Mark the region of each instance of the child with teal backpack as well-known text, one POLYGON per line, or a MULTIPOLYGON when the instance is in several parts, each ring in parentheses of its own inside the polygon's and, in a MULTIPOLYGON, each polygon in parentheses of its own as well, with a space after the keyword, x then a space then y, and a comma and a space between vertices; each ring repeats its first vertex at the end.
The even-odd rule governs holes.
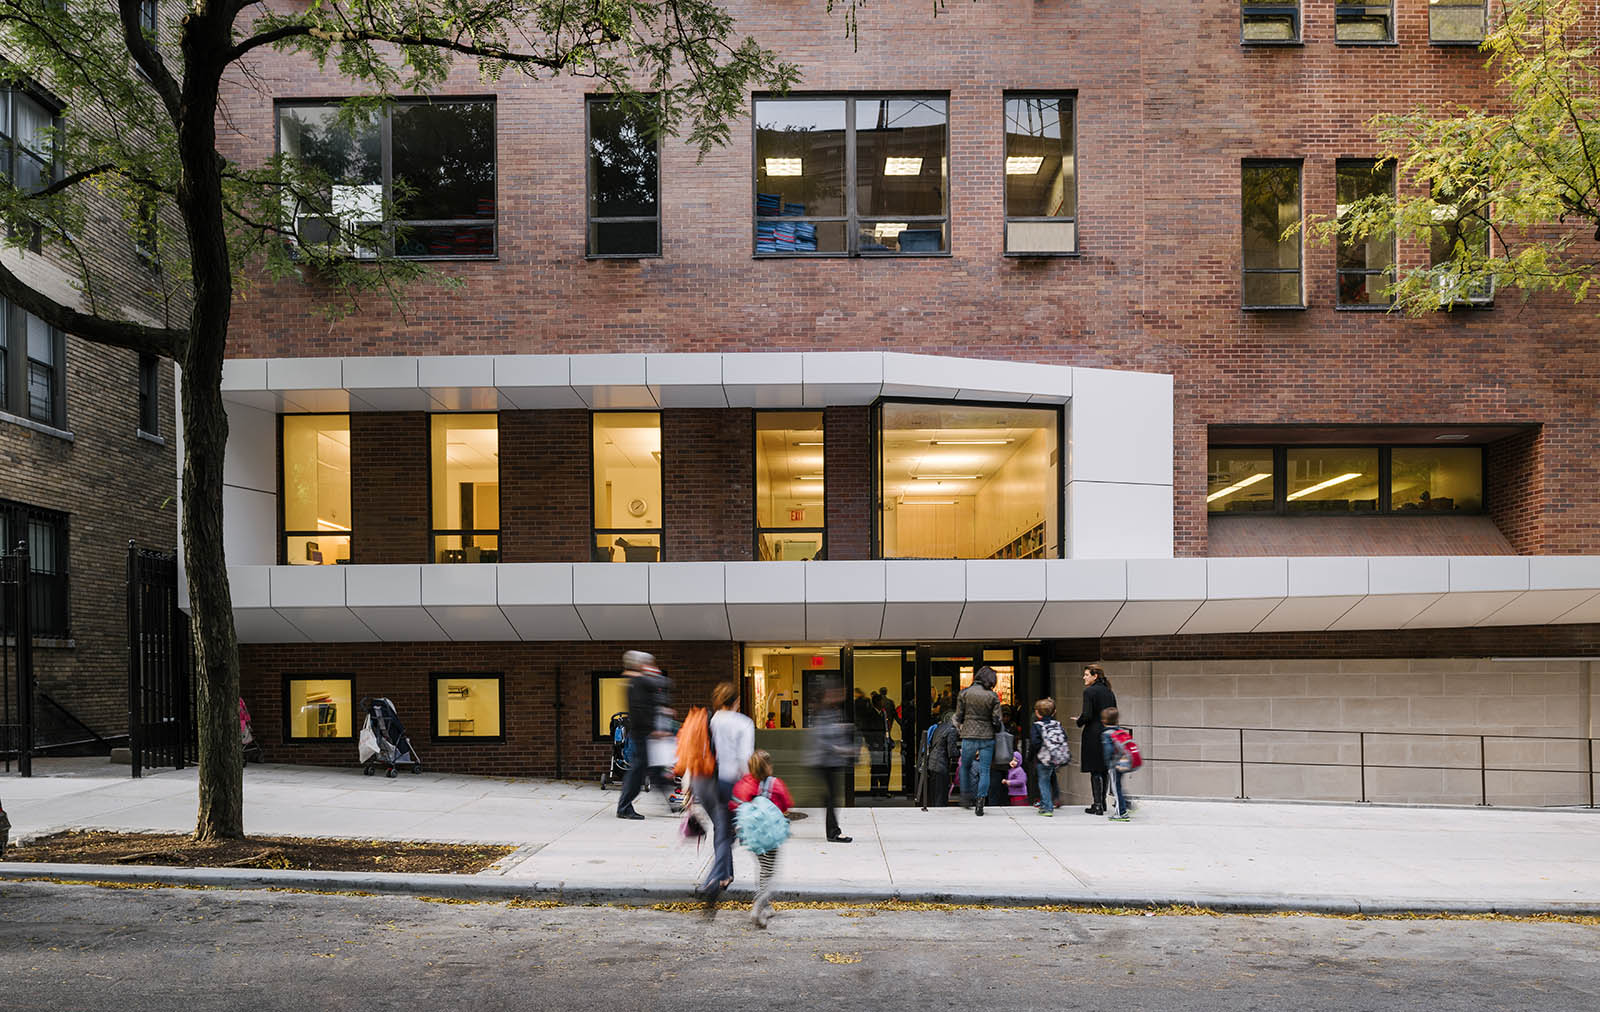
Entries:
POLYGON ((759 865, 758 890, 750 912, 757 927, 765 928, 772 913, 773 880, 778 849, 790 834, 786 814, 793 802, 785 784, 773 774, 770 753, 757 749, 751 756, 748 765, 749 772, 734 785, 732 803, 738 840, 756 856, 759 865))

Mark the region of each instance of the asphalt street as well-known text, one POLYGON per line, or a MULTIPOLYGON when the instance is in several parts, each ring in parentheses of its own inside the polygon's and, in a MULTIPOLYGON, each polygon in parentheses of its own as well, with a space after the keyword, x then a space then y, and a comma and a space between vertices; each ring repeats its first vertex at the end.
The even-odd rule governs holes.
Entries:
POLYGON ((877 911, 866 909, 781 910, 765 932, 731 908, 708 920, 702 913, 607 907, 531 907, 430 902, 412 898, 166 889, 115 889, 47 883, 3 883, 0 891, 0 1010, 68 1010, 457 1009, 849 1009, 853 1008, 1156 1009, 1583 1009, 1600 1008, 1600 928, 1570 923, 1335 919, 1273 916, 1113 916, 1014 910, 877 911))

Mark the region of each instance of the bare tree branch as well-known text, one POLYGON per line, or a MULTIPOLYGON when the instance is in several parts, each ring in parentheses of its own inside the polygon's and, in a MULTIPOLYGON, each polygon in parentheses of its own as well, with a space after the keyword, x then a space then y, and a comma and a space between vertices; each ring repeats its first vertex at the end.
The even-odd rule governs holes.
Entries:
POLYGON ((43 295, 14 274, 4 263, 0 260, 0 295, 53 327, 98 343, 174 359, 179 358, 188 336, 186 331, 172 328, 153 327, 124 321, 114 321, 73 309, 43 295))
POLYGON ((140 0, 118 0, 118 10, 123 29, 123 38, 130 54, 160 97, 173 124, 178 126, 182 121, 180 89, 168 70, 159 52, 149 44, 140 22, 140 0))

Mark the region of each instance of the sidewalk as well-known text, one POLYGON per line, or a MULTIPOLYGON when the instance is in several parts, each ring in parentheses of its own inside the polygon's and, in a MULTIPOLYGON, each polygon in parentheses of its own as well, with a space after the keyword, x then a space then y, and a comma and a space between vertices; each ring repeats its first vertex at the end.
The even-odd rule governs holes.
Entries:
MULTIPOLYGON (((840 813, 850 845, 824 843, 821 811, 808 810, 779 859, 780 891, 791 898, 1019 903, 1184 903, 1240 909, 1363 911, 1600 912, 1600 811, 1413 808, 1156 800, 1142 803, 1130 823, 1118 824, 1068 808, 1045 820, 1031 808, 989 808, 982 820, 962 809, 858 808, 840 813)), ((683 845, 654 794, 640 800, 645 822, 615 820, 616 792, 572 781, 511 780, 439 774, 363 777, 358 770, 269 765, 246 768, 246 831, 254 834, 507 843, 521 848, 495 868, 472 877, 411 879, 387 874, 145 869, 0 864, 0 878, 39 875, 398 891, 482 896, 537 895, 580 901, 685 899, 709 857, 709 846, 683 845)), ((94 760, 47 760, 36 763, 34 779, 0 774, 0 790, 17 839, 68 828, 189 831, 195 815, 194 771, 158 773, 133 781, 125 768, 94 760)), ((733 899, 747 898, 755 873, 754 858, 738 850, 733 899)))

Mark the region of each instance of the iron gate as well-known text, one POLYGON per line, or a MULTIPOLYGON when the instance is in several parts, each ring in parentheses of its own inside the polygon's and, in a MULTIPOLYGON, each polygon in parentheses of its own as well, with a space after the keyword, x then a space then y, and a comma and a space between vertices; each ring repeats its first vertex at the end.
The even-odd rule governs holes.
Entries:
POLYGON ((34 715, 37 692, 33 667, 32 646, 31 600, 34 596, 27 544, 21 541, 13 553, 0 552, 0 696, 5 697, 0 709, 0 755, 7 773, 14 759, 22 776, 31 777, 35 738, 34 715))
POLYGON ((197 761, 195 702, 192 682, 193 650, 188 619, 178 608, 178 571, 175 554, 140 549, 130 540, 127 567, 129 674, 129 729, 132 775, 139 778, 145 768, 170 767, 178 770, 197 761))

